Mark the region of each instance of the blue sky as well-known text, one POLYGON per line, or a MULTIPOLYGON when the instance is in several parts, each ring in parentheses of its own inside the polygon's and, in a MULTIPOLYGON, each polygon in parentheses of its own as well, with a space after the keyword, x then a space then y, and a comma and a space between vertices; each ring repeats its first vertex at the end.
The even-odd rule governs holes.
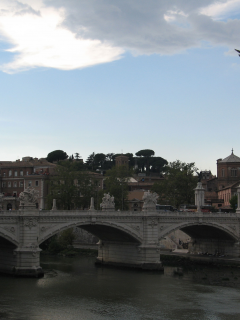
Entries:
POLYGON ((210 169, 216 174, 216 159, 228 156, 233 146, 235 155, 240 156, 239 137, 240 59, 233 48, 240 48, 240 0, 226 0, 215 2, 210 0, 194 1, 149 1, 71 0, 67 1, 41 0, 0 1, 0 72, 1 112, 0 116, 1 144, 1 160, 15 160, 24 156, 45 157, 53 150, 61 149, 70 154, 78 152, 84 160, 92 153, 117 153, 136 152, 142 149, 153 149, 156 155, 171 161, 195 162, 200 170, 210 169))

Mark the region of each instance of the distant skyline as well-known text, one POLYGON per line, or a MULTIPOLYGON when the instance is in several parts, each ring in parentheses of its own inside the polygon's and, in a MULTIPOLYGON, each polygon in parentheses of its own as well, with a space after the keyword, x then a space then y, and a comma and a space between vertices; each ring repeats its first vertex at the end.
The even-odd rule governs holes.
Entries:
POLYGON ((240 69, 240 59, 234 49, 240 49, 240 0, 223 0, 219 1, 205 0, 188 1, 184 0, 154 1, 134 0, 88 0, 0 0, 0 73, 1 107, 0 122, 1 144, 1 160, 14 161, 25 156, 44 157, 53 150, 62 149, 70 155, 78 152, 84 160, 92 153, 135 153, 142 149, 153 149, 156 156, 160 156, 171 162, 178 159, 185 162, 194 162, 200 170, 210 170, 216 175, 216 159, 230 156, 232 147, 236 155, 240 156, 238 133, 240 111, 238 104, 240 97, 239 83, 240 69))

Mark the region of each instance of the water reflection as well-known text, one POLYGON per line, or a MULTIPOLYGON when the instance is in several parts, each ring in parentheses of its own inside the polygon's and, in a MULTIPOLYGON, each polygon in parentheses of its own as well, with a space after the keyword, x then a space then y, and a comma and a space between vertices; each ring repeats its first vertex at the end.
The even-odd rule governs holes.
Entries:
POLYGON ((194 271, 183 269, 183 276, 175 275, 173 267, 165 267, 165 274, 139 271, 94 267, 94 258, 82 257, 75 258, 43 257, 42 262, 43 267, 47 271, 44 277, 40 279, 27 279, 4 277, 0 277, 1 288, 0 295, 0 319, 13 320, 69 320, 77 320, 81 319, 88 320, 114 319, 145 320, 157 319, 166 320, 186 319, 197 320, 239 320, 240 306, 240 286, 236 288, 209 285, 211 279, 216 282, 227 276, 230 280, 221 280, 230 283, 238 276, 238 270, 229 269, 229 274, 225 269, 211 270, 204 268, 194 271))

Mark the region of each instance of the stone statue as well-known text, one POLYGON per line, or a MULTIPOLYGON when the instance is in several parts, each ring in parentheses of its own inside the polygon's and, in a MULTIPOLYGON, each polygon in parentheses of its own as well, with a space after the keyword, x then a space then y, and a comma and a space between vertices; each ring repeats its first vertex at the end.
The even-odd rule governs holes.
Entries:
POLYGON ((198 182, 201 182, 202 178, 202 172, 198 173, 199 172, 196 172, 198 176, 198 182))
POLYGON ((109 194, 110 193, 106 194, 105 192, 103 199, 102 197, 102 203, 100 205, 101 209, 106 211, 107 210, 115 210, 115 208, 114 197, 109 194))
POLYGON ((145 192, 144 191, 143 200, 144 202, 143 207, 143 211, 149 211, 147 210, 156 211, 156 206, 158 197, 157 193, 152 193, 149 191, 145 192))
POLYGON ((19 194, 20 206, 20 208, 36 208, 36 203, 38 202, 39 192, 33 188, 29 187, 24 190, 24 191, 19 194))

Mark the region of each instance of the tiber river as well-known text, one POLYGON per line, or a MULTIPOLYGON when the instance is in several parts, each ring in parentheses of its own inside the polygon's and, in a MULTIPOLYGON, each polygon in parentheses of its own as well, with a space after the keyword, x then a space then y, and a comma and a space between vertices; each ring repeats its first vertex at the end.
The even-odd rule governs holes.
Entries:
POLYGON ((94 266, 94 257, 80 257, 68 258, 43 256, 41 260, 46 273, 44 277, 39 279, 15 278, 0 276, 0 320, 100 320, 104 319, 149 320, 196 320, 240 320, 240 270, 231 268, 226 270, 199 268, 199 272, 184 270, 183 276, 173 275, 174 267, 165 267, 165 273, 159 273, 100 267, 94 266))

